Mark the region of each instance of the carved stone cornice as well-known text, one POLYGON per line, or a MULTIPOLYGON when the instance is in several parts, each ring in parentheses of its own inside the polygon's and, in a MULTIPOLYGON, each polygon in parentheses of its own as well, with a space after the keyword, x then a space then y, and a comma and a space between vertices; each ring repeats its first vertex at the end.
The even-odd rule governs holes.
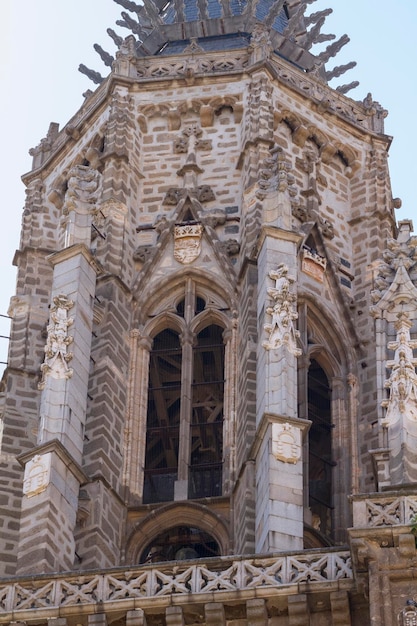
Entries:
POLYGON ((95 258, 89 249, 83 244, 75 244, 64 249, 49 255, 47 259, 53 267, 72 258, 79 255, 83 256, 88 263, 93 268, 97 275, 103 274, 104 270, 100 264, 95 258))

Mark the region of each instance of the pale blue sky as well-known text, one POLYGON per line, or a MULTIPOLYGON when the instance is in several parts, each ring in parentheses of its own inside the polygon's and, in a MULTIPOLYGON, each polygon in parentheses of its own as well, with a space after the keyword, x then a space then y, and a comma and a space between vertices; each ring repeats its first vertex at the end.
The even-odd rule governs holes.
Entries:
MULTIPOLYGON (((112 42, 106 33, 106 28, 113 27, 122 34, 129 32, 114 26, 122 8, 111 0, 0 0, 0 21, 3 30, 0 42, 0 76, 1 84, 0 115, 2 147, 0 159, 1 209, 0 248, 0 313, 6 314, 10 298, 15 292, 15 269, 12 265, 13 254, 19 243, 20 220, 25 196, 20 176, 31 168, 31 159, 28 154, 29 148, 36 146, 46 134, 50 122, 59 122, 62 128, 83 102, 82 92, 95 86, 77 70, 79 62, 107 74, 92 45, 96 42, 113 52, 112 42)), ((335 81, 336 85, 358 79, 361 85, 347 95, 361 101, 369 92, 390 112, 385 121, 385 132, 394 137, 390 152, 390 164, 393 195, 402 198, 403 206, 396 214, 399 219, 412 218, 417 231, 417 160, 415 156, 417 145, 417 128, 414 109, 417 105, 417 0, 318 0, 308 7, 308 13, 327 8, 333 8, 333 14, 327 18, 323 31, 341 36, 346 33, 352 39, 337 57, 336 65, 355 60, 358 66, 335 81)), ((0 338, 0 360, 4 362, 6 342, 0 338)), ((7 328, 0 319, 0 334, 7 334, 7 328)))

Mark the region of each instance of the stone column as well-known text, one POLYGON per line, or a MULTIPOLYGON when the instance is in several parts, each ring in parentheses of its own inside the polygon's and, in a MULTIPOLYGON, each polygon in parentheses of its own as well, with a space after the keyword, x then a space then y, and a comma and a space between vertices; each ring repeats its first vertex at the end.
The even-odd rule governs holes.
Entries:
POLYGON ((298 334, 296 327, 296 264, 297 258, 296 237, 290 232, 275 228, 266 230, 265 237, 258 259, 259 284, 258 303, 259 336, 257 366, 257 432, 254 453, 256 460, 256 551, 263 553, 278 550, 298 550, 303 548, 303 479, 302 440, 310 422, 297 418, 297 357, 302 354, 297 344, 298 334))
POLYGON ((79 485, 87 480, 81 469, 58 441, 54 440, 18 458, 25 467, 19 541, 17 552, 17 574, 33 574, 72 569, 74 563, 75 547, 73 532, 75 526, 78 501, 79 485))
POLYGON ((258 424, 265 411, 293 417, 297 415, 297 357, 301 355, 301 351, 297 345, 298 332, 296 328, 296 263, 297 257, 296 242, 289 232, 279 231, 276 236, 266 238, 258 259, 259 284, 258 295, 258 305, 259 335, 261 339, 258 344, 257 407, 258 424))
POLYGON ((224 390, 224 424, 223 453, 224 458, 223 473, 223 495, 229 494, 234 479, 235 467, 235 440, 236 418, 236 392, 234 382, 236 378, 237 336, 236 322, 234 321, 232 328, 224 331, 223 338, 225 345, 224 377, 225 381, 224 390))
POLYGON ((194 338, 190 332, 187 330, 181 334, 182 358, 181 382, 180 434, 179 439, 178 464, 178 475, 174 485, 174 500, 188 500, 188 493, 189 470, 191 447, 191 426, 192 398, 191 394, 193 371, 193 344, 194 338))
POLYGON ((90 362, 91 335, 93 320, 93 307, 97 267, 93 257, 83 245, 75 245, 53 255, 50 260, 54 268, 50 322, 47 329, 47 343, 45 349, 45 360, 42 366, 42 379, 39 386, 42 390, 38 443, 42 444, 56 438, 61 442, 77 463, 81 464, 90 362))
POLYGON ((131 332, 131 350, 128 387, 128 412, 125 430, 125 443, 123 475, 123 483, 126 487, 130 499, 136 499, 142 501, 144 477, 146 435, 150 352, 152 347, 152 339, 146 335, 142 335, 140 331, 136 329, 131 332))
POLYGON ((297 418, 289 418, 266 413, 258 433, 254 451, 257 460, 256 465, 256 553, 265 553, 278 550, 300 550, 303 546, 303 479, 302 442, 311 422, 297 418))
POLYGON ((45 349, 45 360, 42 366, 40 421, 37 447, 20 459, 25 466, 24 485, 21 513, 21 526, 18 550, 18 572, 22 574, 70 569, 73 567, 75 550, 73 531, 76 521, 79 485, 86 481, 81 470, 87 400, 93 308, 97 267, 93 258, 83 244, 77 244, 49 257, 54 269, 52 292, 52 302, 45 349))
POLYGON ((37 448, 19 458, 25 467, 23 496, 21 510, 19 543, 17 549, 17 573, 24 574, 73 569, 75 554, 74 529, 76 522, 79 486, 87 481, 81 469, 86 415, 96 275, 100 270, 89 249, 92 218, 100 192, 101 176, 95 169, 79 165, 70 170, 61 223, 65 248, 48 257, 53 269, 50 299, 50 313, 45 350, 45 358, 41 368, 42 378, 39 387, 41 394, 37 448))

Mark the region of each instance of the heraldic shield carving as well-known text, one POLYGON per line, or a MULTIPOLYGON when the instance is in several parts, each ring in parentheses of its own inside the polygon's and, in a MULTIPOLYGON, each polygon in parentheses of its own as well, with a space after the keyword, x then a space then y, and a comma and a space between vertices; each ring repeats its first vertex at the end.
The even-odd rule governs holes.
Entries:
POLYGON ((282 424, 273 423, 272 426, 272 453, 276 459, 286 463, 296 464, 301 458, 301 433, 299 428, 296 428, 288 423, 282 424))
POLYGON ((174 231, 174 258, 179 262, 183 264, 190 264, 200 255, 201 249, 201 241, 203 229, 202 224, 195 224, 176 225, 174 231))

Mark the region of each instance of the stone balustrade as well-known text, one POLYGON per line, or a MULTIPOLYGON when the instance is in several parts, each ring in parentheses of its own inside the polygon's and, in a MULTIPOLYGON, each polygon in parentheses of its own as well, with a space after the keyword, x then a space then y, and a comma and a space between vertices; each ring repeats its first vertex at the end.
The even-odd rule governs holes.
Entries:
POLYGON ((285 589, 290 594, 324 589, 331 590, 349 589, 353 583, 350 555, 348 551, 312 550, 301 553, 249 558, 224 557, 194 561, 165 563, 107 570, 96 573, 92 572, 18 578, 0 581, 0 623, 29 620, 36 615, 48 619, 82 613, 93 613, 98 609, 107 612, 132 610, 172 604, 173 597, 177 604, 195 602, 205 603, 236 599, 247 601, 255 597, 267 597, 285 589))
POLYGON ((408 494, 408 495, 389 494, 383 492, 352 497, 353 511, 353 523, 355 528, 377 527, 403 525, 409 525, 411 521, 417 514, 417 495, 408 494))

